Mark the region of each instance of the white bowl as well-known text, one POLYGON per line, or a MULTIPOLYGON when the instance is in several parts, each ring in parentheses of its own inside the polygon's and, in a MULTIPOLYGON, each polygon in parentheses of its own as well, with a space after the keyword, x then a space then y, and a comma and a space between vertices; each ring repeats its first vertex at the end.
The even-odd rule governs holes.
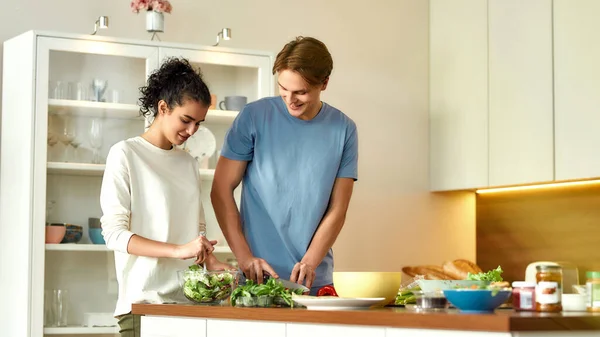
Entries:
POLYGON ((586 311, 586 299, 587 301, 586 295, 580 294, 562 294, 562 303, 563 311, 586 311))

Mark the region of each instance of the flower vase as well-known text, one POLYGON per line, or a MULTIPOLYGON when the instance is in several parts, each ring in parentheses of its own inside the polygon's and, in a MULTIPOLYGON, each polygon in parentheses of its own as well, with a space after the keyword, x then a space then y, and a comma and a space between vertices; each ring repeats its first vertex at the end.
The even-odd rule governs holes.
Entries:
POLYGON ((150 10, 151 11, 147 11, 146 16, 146 31, 154 33, 159 32, 163 32, 164 30, 164 16, 162 12, 158 12, 150 10))

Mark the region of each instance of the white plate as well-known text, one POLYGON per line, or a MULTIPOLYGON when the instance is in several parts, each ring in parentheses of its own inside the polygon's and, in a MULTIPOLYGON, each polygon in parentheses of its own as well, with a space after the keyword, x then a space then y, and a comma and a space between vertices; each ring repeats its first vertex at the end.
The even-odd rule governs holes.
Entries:
POLYGON ((195 133, 181 146, 183 150, 189 152, 200 164, 204 158, 211 157, 215 153, 216 147, 216 139, 213 133, 209 129, 202 125, 201 125, 195 133))
POLYGON ((292 299, 296 302, 307 307, 307 309, 320 310, 348 310, 365 309, 380 303, 386 299, 384 298, 345 298, 330 296, 323 296, 319 297, 299 295, 293 295, 292 299))

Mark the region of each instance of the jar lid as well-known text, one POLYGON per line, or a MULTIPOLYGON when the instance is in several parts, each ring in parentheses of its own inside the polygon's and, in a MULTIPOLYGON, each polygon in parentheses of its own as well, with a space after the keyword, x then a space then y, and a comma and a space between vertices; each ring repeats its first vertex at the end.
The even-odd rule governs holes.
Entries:
POLYGON ((516 281, 512 283, 512 287, 515 288, 528 288, 535 287, 537 283, 533 282, 520 281, 516 281))
POLYGON ((536 268, 536 270, 540 271, 541 270, 545 270, 549 269, 556 270, 561 270, 562 268, 561 266, 557 265, 537 265, 536 268))
POLYGON ((600 278, 600 271, 589 271, 586 273, 586 277, 591 279, 600 278))

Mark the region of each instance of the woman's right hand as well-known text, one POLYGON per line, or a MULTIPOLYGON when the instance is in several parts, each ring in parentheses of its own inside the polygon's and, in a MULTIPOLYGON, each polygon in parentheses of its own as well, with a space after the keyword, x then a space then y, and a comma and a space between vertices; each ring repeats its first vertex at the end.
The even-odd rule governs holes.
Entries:
POLYGON ((199 264, 203 262, 209 254, 214 251, 214 245, 218 242, 215 240, 209 240, 205 237, 201 235, 195 239, 186 244, 177 246, 176 253, 176 257, 180 259, 186 259, 195 258, 195 264, 199 264))
POLYGON ((245 275, 246 279, 250 279, 258 283, 262 283, 264 271, 268 273, 274 278, 279 278, 278 274, 274 270, 265 260, 260 258, 255 257, 251 257, 244 261, 240 261, 239 266, 245 275))

